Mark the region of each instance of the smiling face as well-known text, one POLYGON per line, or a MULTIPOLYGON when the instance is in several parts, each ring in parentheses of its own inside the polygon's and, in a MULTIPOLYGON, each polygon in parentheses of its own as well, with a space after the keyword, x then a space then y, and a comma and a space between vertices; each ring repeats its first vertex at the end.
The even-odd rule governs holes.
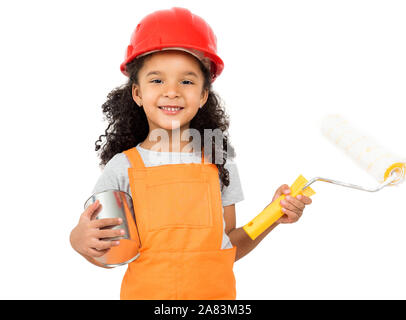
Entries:
POLYGON ((143 66, 138 73, 138 84, 133 84, 132 91, 133 99, 138 105, 143 107, 148 120, 150 132, 155 129, 164 129, 169 131, 175 129, 183 130, 189 128, 190 121, 194 118, 200 107, 206 103, 208 96, 208 90, 203 90, 204 76, 200 68, 198 60, 190 54, 182 51, 174 50, 166 50, 150 54, 146 59, 143 66), (170 106, 181 107, 176 109, 170 108, 170 106))

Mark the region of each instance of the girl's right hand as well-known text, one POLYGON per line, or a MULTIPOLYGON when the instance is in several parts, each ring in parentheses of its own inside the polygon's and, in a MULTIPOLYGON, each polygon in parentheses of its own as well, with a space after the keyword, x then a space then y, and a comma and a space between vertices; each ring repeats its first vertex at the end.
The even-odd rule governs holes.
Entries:
POLYGON ((100 213, 101 205, 98 199, 93 204, 86 208, 86 210, 81 214, 78 225, 71 231, 70 241, 73 248, 82 255, 94 258, 102 256, 109 251, 111 247, 119 245, 119 240, 102 240, 100 239, 121 236, 125 233, 123 229, 101 229, 103 228, 116 226, 122 224, 122 219, 118 218, 96 219, 97 214, 100 213))

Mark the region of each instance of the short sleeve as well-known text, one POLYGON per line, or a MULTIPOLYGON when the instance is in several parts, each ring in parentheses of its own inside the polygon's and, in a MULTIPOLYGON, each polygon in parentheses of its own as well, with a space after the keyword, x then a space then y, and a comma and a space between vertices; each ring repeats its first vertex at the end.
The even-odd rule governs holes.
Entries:
MULTIPOLYGON (((244 198, 242 187, 240 180, 238 169, 236 162, 231 160, 227 160, 225 167, 229 172, 229 185, 224 187, 221 193, 223 207, 231 205, 243 200, 244 198)), ((220 179, 220 185, 223 185, 220 179)))
POLYGON ((128 169, 130 166, 129 162, 126 156, 122 153, 118 153, 109 160, 105 166, 103 171, 101 175, 97 181, 93 189, 93 193, 97 193, 111 189, 114 189, 126 192, 130 194, 130 191, 128 177, 128 169))

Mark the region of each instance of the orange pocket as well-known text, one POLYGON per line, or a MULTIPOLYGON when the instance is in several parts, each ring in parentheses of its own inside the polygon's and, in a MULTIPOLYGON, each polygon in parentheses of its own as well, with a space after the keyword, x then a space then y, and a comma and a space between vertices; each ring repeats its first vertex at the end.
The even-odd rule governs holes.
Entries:
POLYGON ((129 264, 121 288, 120 299, 158 300, 236 300, 236 282, 233 269, 237 247, 233 247, 229 249, 222 249, 206 251, 158 252, 151 252, 145 251, 141 253, 139 258, 133 262, 129 264))
POLYGON ((220 249, 212 251, 190 252, 179 252, 177 260, 178 269, 177 276, 177 284, 178 288, 177 299, 208 300, 232 300, 236 299, 236 282, 233 270, 237 246, 227 249, 220 249))
POLYGON ((208 182, 198 180, 192 181, 173 182, 175 183, 167 182, 159 184, 147 185, 147 200, 148 206, 147 225, 148 231, 169 228, 206 228, 212 226, 212 216, 210 191, 208 182))
POLYGON ((157 253, 145 251, 140 253, 139 258, 133 262, 129 264, 122 283, 121 288, 120 299, 127 300, 171 300, 176 299, 176 274, 174 264, 174 262, 177 256, 170 252, 161 252, 157 253))

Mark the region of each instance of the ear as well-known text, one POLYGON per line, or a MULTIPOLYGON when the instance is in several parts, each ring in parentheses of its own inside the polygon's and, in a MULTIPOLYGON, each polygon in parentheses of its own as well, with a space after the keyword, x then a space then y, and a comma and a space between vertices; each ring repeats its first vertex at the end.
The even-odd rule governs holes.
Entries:
POLYGON ((208 99, 209 91, 208 89, 204 89, 201 96, 200 102, 200 106, 202 106, 206 103, 208 99))
POLYGON ((141 107, 142 105, 142 98, 140 94, 140 90, 139 86, 133 83, 132 86, 132 95, 133 99, 136 103, 137 105, 141 107))

